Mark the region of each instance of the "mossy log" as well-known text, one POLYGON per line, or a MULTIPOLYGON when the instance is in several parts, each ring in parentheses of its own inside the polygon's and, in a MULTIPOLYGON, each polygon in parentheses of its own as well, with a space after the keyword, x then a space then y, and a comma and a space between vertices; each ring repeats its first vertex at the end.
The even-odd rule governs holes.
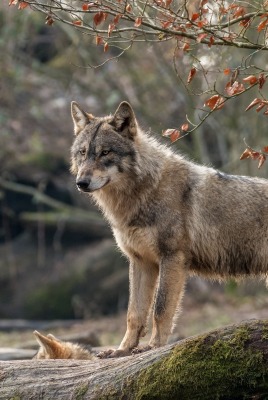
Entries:
POLYGON ((72 212, 68 211, 57 212, 53 211, 47 212, 27 212, 21 213, 19 219, 26 225, 35 228, 41 223, 48 229, 56 230, 60 225, 64 231, 69 231, 73 234, 77 234, 91 236, 95 239, 98 238, 106 238, 112 236, 111 231, 104 219, 96 213, 83 211, 73 207, 72 212))
POLYGON ((0 362, 0 399, 6 399, 97 399, 125 399, 168 399, 192 400, 239 399, 268 399, 268 321, 251 320, 237 325, 233 325, 175 343, 149 352, 123 358, 102 360, 96 362, 69 360, 33 360, 0 362))
POLYGON ((33 187, 10 181, 7 181, 0 177, 0 188, 28 195, 32 197, 36 203, 41 203, 52 209, 54 211, 38 212, 21 212, 19 215, 19 220, 28 226, 36 228, 37 225, 41 223, 48 228, 57 229, 61 225, 66 230, 76 233, 85 234, 91 236, 95 239, 99 237, 111 237, 111 231, 101 214, 93 210, 84 210, 64 203, 49 196, 33 187))

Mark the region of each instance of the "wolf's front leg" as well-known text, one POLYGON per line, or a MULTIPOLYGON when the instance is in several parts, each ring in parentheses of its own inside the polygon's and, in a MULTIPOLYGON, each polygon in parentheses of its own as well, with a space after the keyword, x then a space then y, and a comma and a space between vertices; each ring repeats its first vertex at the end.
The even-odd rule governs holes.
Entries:
POLYGON ((146 328, 149 312, 152 305, 155 287, 158 275, 158 270, 156 266, 150 265, 146 265, 142 262, 137 263, 131 262, 130 265, 129 275, 130 285, 130 293, 127 317, 127 329, 124 337, 118 349, 107 353, 107 357, 117 357, 129 355, 132 349, 137 346, 139 342, 139 338, 146 334, 146 328))
POLYGON ((153 313, 153 329, 151 338, 149 344, 149 348, 159 347, 165 345, 171 332, 174 316, 183 295, 186 276, 184 257, 182 253, 180 253, 175 256, 170 257, 163 260, 160 265, 159 280, 155 298, 153 313))

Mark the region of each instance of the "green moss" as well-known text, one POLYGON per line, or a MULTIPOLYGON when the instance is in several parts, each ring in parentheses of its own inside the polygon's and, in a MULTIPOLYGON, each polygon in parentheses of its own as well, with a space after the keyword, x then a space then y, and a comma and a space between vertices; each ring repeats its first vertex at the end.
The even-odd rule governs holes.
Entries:
POLYGON ((75 394, 75 400, 83 400, 85 394, 87 393, 88 389, 88 383, 86 383, 76 388, 75 392, 74 396, 75 394))
POLYGON ((174 399, 187 400, 230 400, 239 400, 252 398, 253 394, 262 393, 261 399, 268 399, 268 369, 263 359, 263 354, 249 345, 251 330, 244 326, 231 333, 226 329, 226 335, 220 339, 212 334, 199 337, 177 345, 168 356, 140 372, 138 376, 125 383, 120 394, 107 396, 110 399, 123 399, 148 400, 153 399, 170 400, 174 399))
POLYGON ((94 386, 94 394, 91 399, 98 400, 127 400, 129 397, 130 399, 129 395, 122 392, 121 388, 121 386, 119 390, 117 379, 118 379, 118 377, 120 382, 120 378, 117 374, 117 377, 114 382, 114 384, 109 381, 109 384, 104 386, 100 386, 98 385, 94 386))
POLYGON ((268 326, 264 326, 263 328, 262 335, 262 340, 268 340, 268 326))

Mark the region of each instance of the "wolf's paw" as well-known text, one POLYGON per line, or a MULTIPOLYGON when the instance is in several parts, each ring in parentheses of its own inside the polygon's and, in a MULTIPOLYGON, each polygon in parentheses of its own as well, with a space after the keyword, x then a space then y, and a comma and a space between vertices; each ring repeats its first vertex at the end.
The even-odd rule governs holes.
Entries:
POLYGON ((153 347, 149 345, 145 346, 141 346, 135 347, 133 350, 132 348, 131 354, 139 354, 153 349, 153 347))
POLYGON ((108 349, 108 350, 103 351, 97 354, 97 357, 101 359, 110 358, 114 358, 127 356, 131 354, 130 351, 126 350, 119 350, 121 349, 116 350, 112 349, 108 349))

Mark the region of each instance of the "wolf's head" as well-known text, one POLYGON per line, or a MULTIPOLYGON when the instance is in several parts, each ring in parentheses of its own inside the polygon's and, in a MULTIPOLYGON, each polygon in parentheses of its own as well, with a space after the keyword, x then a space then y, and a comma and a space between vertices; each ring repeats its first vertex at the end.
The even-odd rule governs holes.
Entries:
POLYGON ((41 334, 36 330, 33 332, 40 347, 36 355, 32 358, 37 359, 88 359, 95 360, 96 358, 91 352, 77 344, 69 342, 62 341, 57 338, 53 335, 49 334, 46 336, 41 334))
POLYGON ((130 105, 126 102, 121 103, 113 116, 98 118, 82 110, 76 102, 72 102, 71 107, 71 112, 74 124, 75 139, 71 151, 71 172, 76 175, 76 183, 79 190, 85 192, 93 192, 109 185, 118 184, 128 173, 131 169, 135 161, 136 155, 134 143, 136 139, 138 128, 134 113, 130 105))

